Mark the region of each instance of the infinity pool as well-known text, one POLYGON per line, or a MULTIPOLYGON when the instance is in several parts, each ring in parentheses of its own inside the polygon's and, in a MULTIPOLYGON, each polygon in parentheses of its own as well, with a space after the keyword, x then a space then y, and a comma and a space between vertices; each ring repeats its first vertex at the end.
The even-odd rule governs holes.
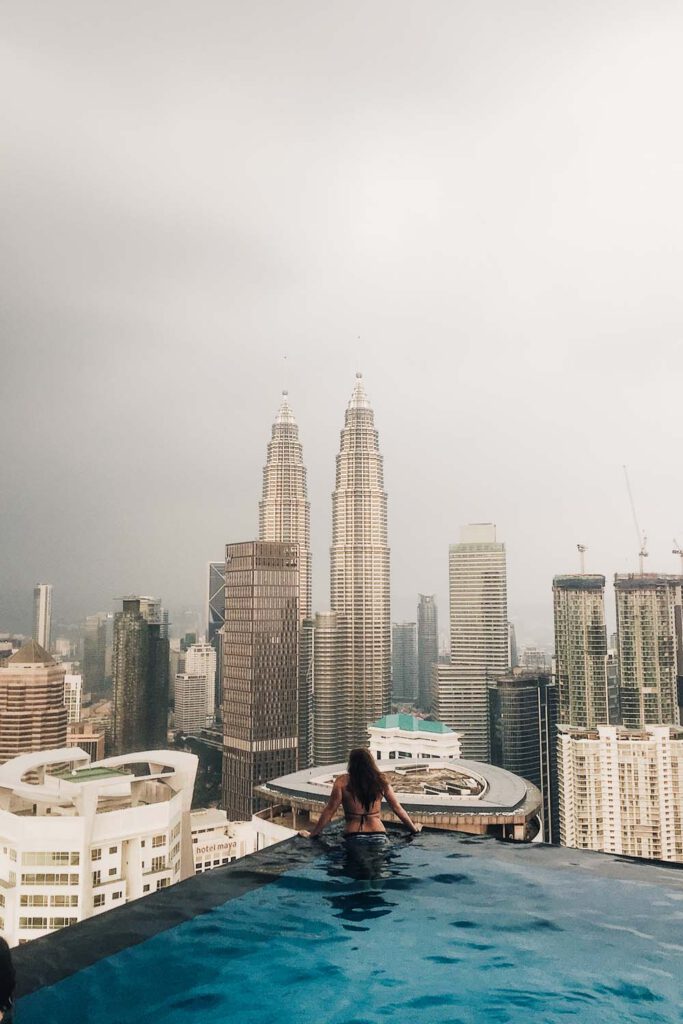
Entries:
POLYGON ((16 1024, 91 1022, 95 1024, 209 1024, 232 1021, 242 1024, 380 1024, 483 1024, 487 1022, 566 1022, 570 1017, 588 1023, 682 1022, 681 981, 683 974, 683 891, 680 872, 641 865, 603 872, 610 858, 439 833, 423 834, 411 843, 396 838, 387 859, 370 863, 348 861, 336 836, 312 862, 291 868, 272 881, 19 1000, 16 1024))

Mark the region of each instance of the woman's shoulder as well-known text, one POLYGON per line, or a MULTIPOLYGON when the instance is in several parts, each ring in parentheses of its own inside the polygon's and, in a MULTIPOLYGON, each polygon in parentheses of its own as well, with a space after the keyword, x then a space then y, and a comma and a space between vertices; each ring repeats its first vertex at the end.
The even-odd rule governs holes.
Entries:
POLYGON ((335 788, 343 789, 347 787, 349 778, 348 774, 344 773, 336 777, 334 784, 335 788))

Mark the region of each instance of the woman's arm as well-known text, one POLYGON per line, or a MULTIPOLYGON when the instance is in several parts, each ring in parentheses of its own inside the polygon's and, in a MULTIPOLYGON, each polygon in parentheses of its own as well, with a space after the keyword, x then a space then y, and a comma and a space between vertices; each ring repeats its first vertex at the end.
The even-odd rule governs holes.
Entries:
POLYGON ((309 838, 314 838, 318 836, 332 819, 342 801, 343 783, 340 776, 335 782, 329 800, 313 830, 309 832, 305 830, 300 831, 299 835, 309 838))
POLYGON ((416 834, 422 830, 422 825, 413 823, 411 819, 398 800, 391 786, 387 785, 384 795, 387 802, 400 821, 410 829, 413 834, 416 834))

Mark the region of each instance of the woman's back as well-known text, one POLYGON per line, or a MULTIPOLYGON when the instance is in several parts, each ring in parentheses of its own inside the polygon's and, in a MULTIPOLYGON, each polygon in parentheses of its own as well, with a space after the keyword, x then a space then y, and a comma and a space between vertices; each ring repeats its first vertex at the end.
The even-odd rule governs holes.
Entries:
POLYGON ((380 811, 382 800, 384 794, 380 791, 378 795, 367 804, 354 792, 350 785, 350 779, 347 774, 340 781, 342 785, 342 803, 347 823, 347 835, 356 832, 386 832, 381 820, 380 811))

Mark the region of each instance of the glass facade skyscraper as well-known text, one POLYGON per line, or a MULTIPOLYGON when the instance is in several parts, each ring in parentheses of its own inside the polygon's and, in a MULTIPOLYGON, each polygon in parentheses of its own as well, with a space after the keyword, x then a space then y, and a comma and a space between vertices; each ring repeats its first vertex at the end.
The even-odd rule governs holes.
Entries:
POLYGON ((392 629, 392 702, 397 703, 415 703, 418 695, 417 660, 417 632, 416 623, 412 622, 405 623, 394 623, 392 629))
POLYGON ((607 665, 607 640, 604 607, 605 576, 587 575, 555 575, 553 584, 556 678, 558 687, 560 723, 589 728, 609 723, 609 711, 607 665))
POLYGON ((147 597, 130 596, 123 599, 122 611, 115 613, 114 625, 112 667, 113 671, 113 701, 112 742, 114 755, 166 747, 169 697, 169 642, 165 634, 163 611, 158 600, 147 597))
POLYGON ((418 705, 424 712, 430 712, 432 705, 432 666, 438 662, 438 612, 434 595, 426 595, 420 594, 417 612, 417 646, 418 668, 418 705))

